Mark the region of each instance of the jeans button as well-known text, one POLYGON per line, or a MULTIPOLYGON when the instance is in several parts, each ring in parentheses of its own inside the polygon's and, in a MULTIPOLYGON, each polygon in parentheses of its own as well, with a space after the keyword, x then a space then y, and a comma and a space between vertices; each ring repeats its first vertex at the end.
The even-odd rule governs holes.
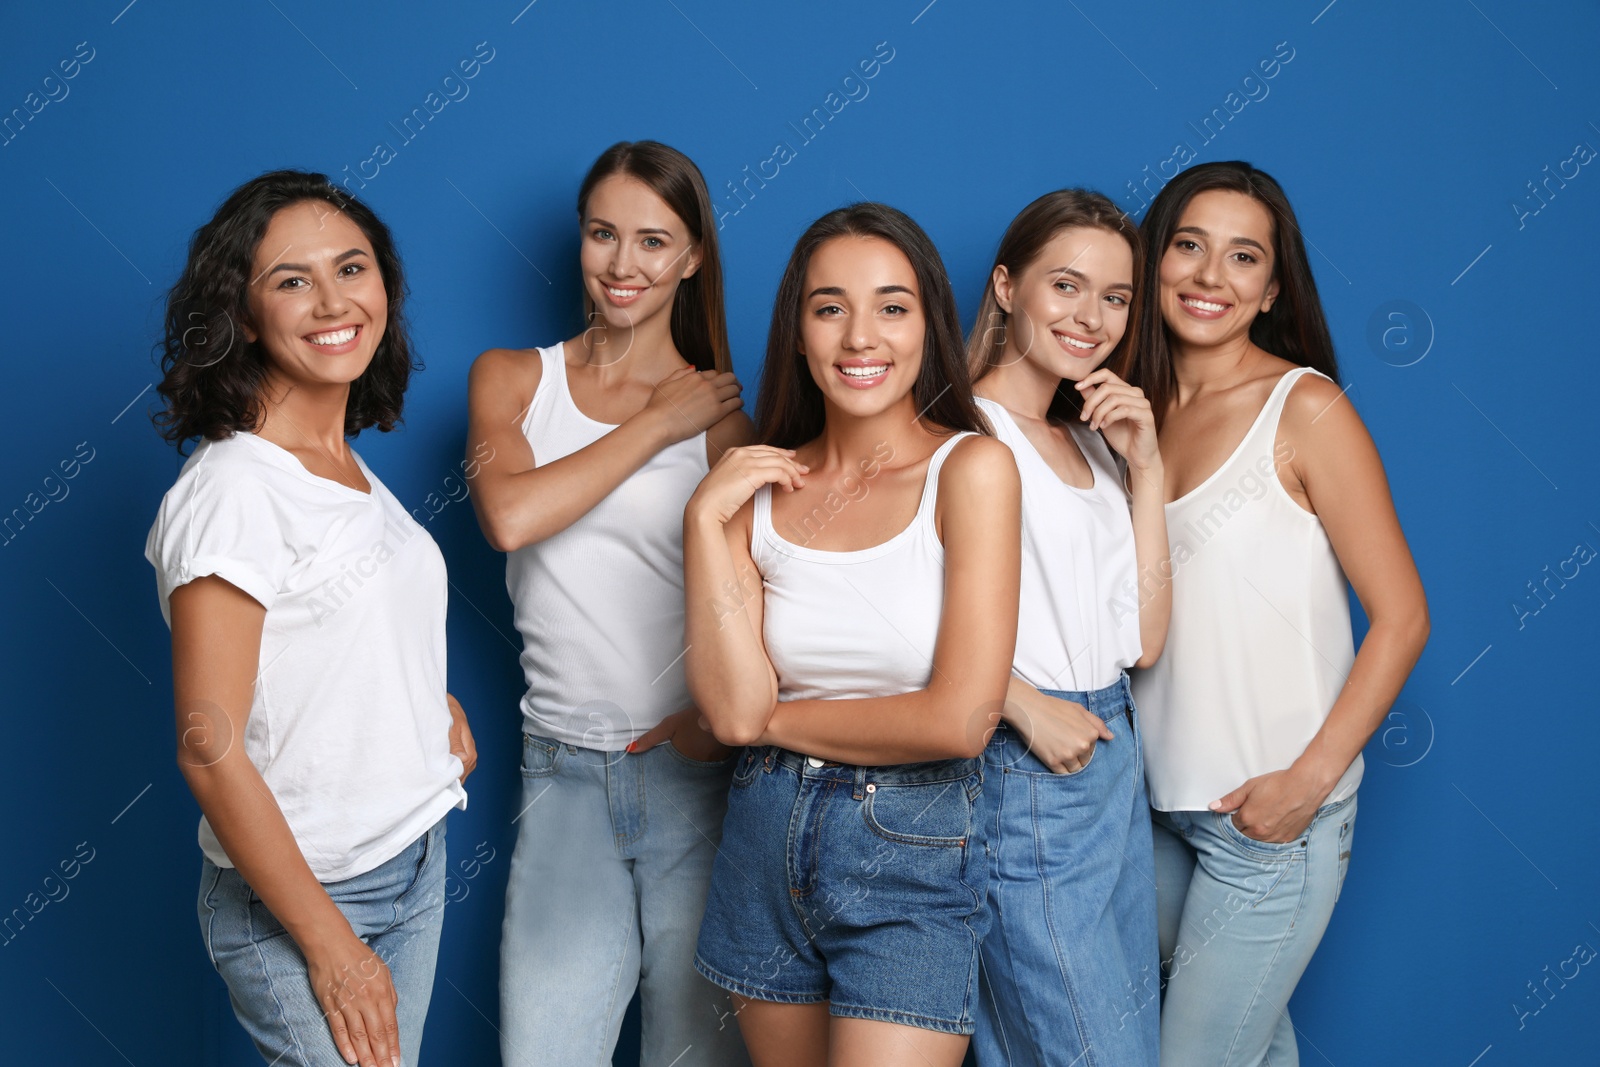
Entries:
POLYGON ((812 756, 808 756, 806 760, 808 765, 814 768, 819 768, 823 766, 824 761, 819 758, 812 756))

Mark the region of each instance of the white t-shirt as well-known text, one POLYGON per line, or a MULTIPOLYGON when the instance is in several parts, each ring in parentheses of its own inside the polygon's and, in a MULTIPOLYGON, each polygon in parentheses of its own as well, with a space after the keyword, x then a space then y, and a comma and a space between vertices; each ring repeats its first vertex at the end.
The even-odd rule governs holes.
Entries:
MULTIPOLYGON (((170 627, 170 593, 196 578, 216 574, 266 607, 258 676, 243 746, 278 803, 310 868, 321 882, 359 876, 398 854, 453 807, 466 807, 461 760, 449 751, 445 627, 447 584, 444 561, 435 543, 356 455, 372 494, 312 474, 288 451, 248 432, 198 445, 164 499, 147 539, 145 555, 155 568, 162 611, 170 627)), ((198 837, 205 855, 219 866, 233 866, 203 817, 198 837)))
POLYGON ((1116 458, 1100 434, 1074 423, 1067 427, 1094 475, 1091 487, 1082 490, 1064 483, 1031 443, 1007 409, 991 399, 977 398, 997 437, 1013 450, 1022 483, 1023 563, 1014 675, 1040 690, 1093 691, 1115 683, 1142 655, 1136 580, 1137 560, 1129 499, 1116 458))

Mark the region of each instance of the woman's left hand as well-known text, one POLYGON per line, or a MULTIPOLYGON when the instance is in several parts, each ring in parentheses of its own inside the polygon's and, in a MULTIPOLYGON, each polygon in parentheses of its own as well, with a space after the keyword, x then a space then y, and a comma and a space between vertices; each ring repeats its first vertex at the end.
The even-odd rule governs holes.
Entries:
POLYGON ((721 761, 732 753, 733 749, 718 742, 698 708, 692 706, 671 714, 627 746, 627 752, 636 754, 644 752, 665 741, 673 744, 680 754, 692 760, 709 763, 721 761))
POLYGON ((447 693, 447 701, 452 721, 449 733, 450 752, 460 758, 464 769, 460 779, 463 784, 475 768, 477 760, 477 754, 474 740, 464 710, 454 696, 447 693))
POLYGON ((1314 788, 1292 770, 1270 772, 1252 778, 1211 805, 1211 810, 1221 813, 1230 813, 1235 827, 1247 837, 1266 843, 1287 843, 1301 836, 1309 826, 1326 797, 1327 790, 1314 788))
POLYGON ((1083 398, 1082 417, 1091 429, 1103 432, 1106 442, 1136 470, 1148 470, 1161 463, 1152 408, 1142 389, 1128 384, 1107 368, 1100 367, 1075 384, 1083 398))

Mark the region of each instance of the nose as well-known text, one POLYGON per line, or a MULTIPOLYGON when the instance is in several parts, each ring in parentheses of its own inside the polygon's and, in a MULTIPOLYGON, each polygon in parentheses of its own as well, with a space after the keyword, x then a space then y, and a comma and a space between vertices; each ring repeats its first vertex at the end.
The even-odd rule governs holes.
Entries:
POLYGON ((611 268, 613 276, 621 280, 630 276, 636 268, 636 258, 632 246, 619 239, 614 246, 611 261, 611 268))
POLYGON ((845 332, 844 348, 851 351, 867 351, 878 347, 881 336, 875 316, 869 315, 852 315, 845 332))
POLYGON ((1194 276, 1197 283, 1208 288, 1220 287, 1222 274, 1220 252, 1207 252, 1197 265, 1194 276))
POLYGON ((317 314, 322 317, 338 317, 351 305, 348 296, 342 289, 338 279, 333 271, 329 271, 326 277, 317 281, 317 314))
POLYGON ((1087 331, 1094 332, 1100 329, 1102 321, 1102 310, 1099 297, 1092 297, 1078 301, 1078 305, 1074 310, 1074 319, 1087 331))

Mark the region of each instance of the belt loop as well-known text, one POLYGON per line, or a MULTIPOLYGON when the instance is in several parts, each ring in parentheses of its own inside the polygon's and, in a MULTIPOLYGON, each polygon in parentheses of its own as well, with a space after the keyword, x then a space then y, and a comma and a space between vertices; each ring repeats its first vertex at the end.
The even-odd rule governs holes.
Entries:
POLYGON ((857 764, 854 768, 853 783, 853 799, 859 801, 864 800, 867 771, 867 767, 857 764))

